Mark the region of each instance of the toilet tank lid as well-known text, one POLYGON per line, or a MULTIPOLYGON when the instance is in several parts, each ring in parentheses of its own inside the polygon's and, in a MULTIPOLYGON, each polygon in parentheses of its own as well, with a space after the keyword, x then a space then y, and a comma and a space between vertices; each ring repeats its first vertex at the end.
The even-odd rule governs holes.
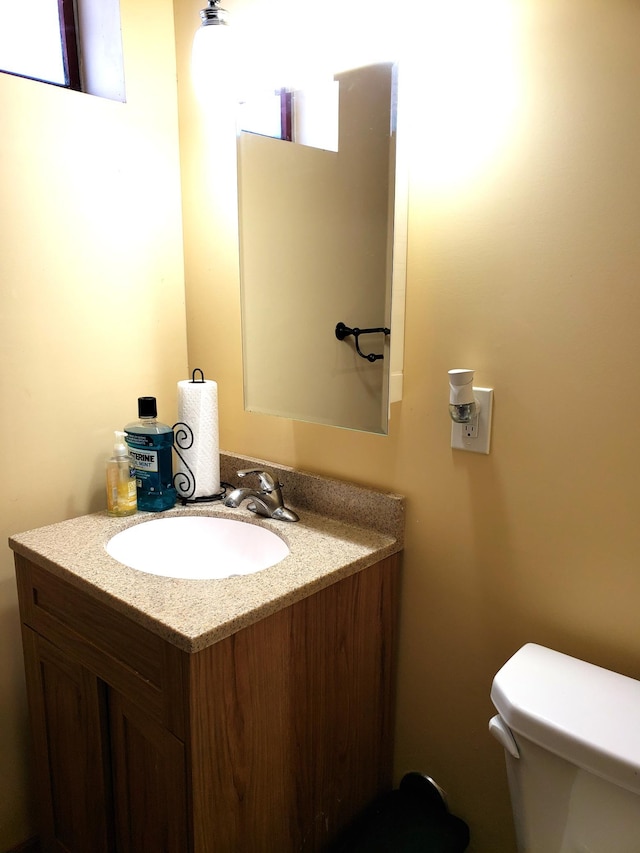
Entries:
POLYGON ((536 644, 530 643, 521 648, 500 670, 494 678, 491 693, 492 702, 511 730, 580 767, 635 792, 640 794, 640 681, 627 677, 536 644))

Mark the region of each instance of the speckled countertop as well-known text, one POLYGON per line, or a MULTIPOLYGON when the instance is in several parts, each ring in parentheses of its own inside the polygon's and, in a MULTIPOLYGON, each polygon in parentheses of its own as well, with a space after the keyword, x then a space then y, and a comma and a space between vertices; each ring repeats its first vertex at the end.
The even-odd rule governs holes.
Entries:
POLYGON ((15 552, 111 606, 185 651, 195 652, 280 609, 287 606, 402 549, 404 525, 404 498, 305 473, 272 463, 223 453, 221 457, 221 480, 235 484, 240 482, 234 473, 242 467, 262 467, 275 473, 283 484, 285 504, 295 509, 301 518, 296 524, 260 518, 246 510, 246 505, 234 510, 217 503, 179 507, 164 513, 141 513, 124 519, 112 518, 102 511, 11 536, 9 543, 15 552), (129 526, 157 518, 181 515, 198 515, 226 517, 261 525, 276 532, 287 543, 291 554, 276 565, 250 575, 212 580, 188 580, 158 577, 127 568, 108 554, 105 545, 112 536, 129 526))

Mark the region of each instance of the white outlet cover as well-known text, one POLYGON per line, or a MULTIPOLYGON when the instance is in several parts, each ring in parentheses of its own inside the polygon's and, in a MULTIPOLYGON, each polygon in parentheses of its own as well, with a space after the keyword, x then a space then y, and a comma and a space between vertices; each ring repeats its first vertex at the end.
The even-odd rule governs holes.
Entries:
POLYGON ((477 427, 478 437, 468 435, 470 425, 452 422, 451 439, 451 448, 485 454, 489 454, 490 450, 492 416, 493 388, 480 388, 474 387, 473 391, 480 405, 480 410, 477 427))

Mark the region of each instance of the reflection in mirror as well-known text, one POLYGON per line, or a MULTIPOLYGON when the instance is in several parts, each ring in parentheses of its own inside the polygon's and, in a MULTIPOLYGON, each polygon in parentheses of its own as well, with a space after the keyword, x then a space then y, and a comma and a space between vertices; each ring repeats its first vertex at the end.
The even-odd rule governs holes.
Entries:
POLYGON ((339 123, 339 81, 333 80, 306 85, 304 89, 293 90, 282 88, 274 92, 253 94, 238 104, 238 125, 241 132, 250 132, 321 149, 338 151, 339 123))
MULTIPOLYGON (((379 63, 339 72, 327 86, 301 91, 279 91, 263 101, 243 104, 238 135, 238 176, 245 408, 250 411, 384 434, 388 432, 390 353, 397 310, 392 311, 391 286, 394 269, 404 269, 404 259, 394 252, 394 244, 405 245, 405 237, 394 229, 396 201, 396 141, 397 67, 392 63, 379 63), (376 352, 383 357, 372 361, 358 355, 355 336, 336 337, 338 322, 352 328, 389 330, 359 338, 365 353, 376 352)), ((397 330, 401 347, 402 322, 397 330)))

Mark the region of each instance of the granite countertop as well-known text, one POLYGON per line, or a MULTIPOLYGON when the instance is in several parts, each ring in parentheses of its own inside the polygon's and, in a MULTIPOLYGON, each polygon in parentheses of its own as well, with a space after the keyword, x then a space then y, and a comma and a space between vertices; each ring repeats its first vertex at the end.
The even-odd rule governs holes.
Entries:
POLYGON ((242 628, 380 560, 403 549, 404 498, 300 472, 260 460, 223 454, 221 461, 222 480, 237 482, 235 470, 257 464, 279 475, 286 504, 296 510, 301 519, 294 524, 257 517, 245 508, 232 509, 220 504, 191 504, 161 513, 139 513, 127 518, 112 518, 102 511, 11 536, 9 544, 16 553, 106 603, 185 651, 196 652, 242 628), (152 576, 124 566, 107 553, 105 545, 112 536, 130 526, 157 518, 183 515, 199 515, 231 518, 262 526, 275 532, 287 543, 291 554, 275 565, 250 575, 211 580, 187 580, 152 576))

